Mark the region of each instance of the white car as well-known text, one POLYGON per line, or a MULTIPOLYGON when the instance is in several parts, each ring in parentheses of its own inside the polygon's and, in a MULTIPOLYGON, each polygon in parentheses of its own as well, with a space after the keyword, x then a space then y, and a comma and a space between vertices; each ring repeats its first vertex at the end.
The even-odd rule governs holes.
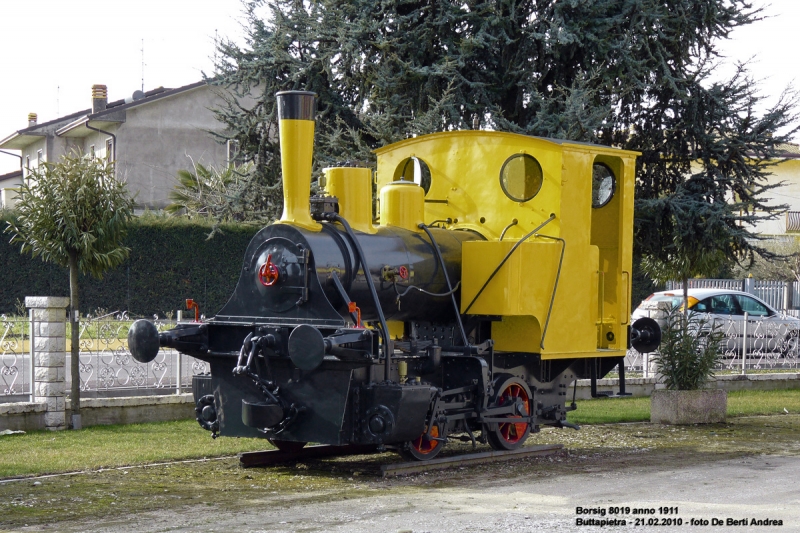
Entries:
MULTIPOLYGON (((704 314, 703 320, 720 325, 725 336, 721 347, 726 354, 741 353, 745 313, 748 315, 747 328, 747 346, 748 352, 758 351, 787 353, 796 352, 800 333, 800 319, 786 315, 776 310, 762 300, 748 293, 739 291, 719 289, 688 289, 688 302, 690 311, 704 314)), ((683 290, 655 292, 642 302, 632 315, 632 321, 644 317, 654 318, 663 328, 665 322, 665 318, 669 311, 681 307, 683 303, 683 290)))

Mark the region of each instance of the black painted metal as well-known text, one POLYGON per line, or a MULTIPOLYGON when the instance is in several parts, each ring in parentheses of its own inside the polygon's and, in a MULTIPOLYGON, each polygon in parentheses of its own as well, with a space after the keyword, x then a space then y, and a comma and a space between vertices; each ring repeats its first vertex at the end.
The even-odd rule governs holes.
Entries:
POLYGON ((634 322, 629 329, 629 342, 632 347, 641 353, 648 353, 653 351, 659 346, 661 338, 661 330, 659 325, 654 319, 647 317, 642 317, 634 322))
POLYGON ((278 113, 279 119, 314 120, 316 108, 316 93, 305 91, 281 91, 276 94, 278 113))
POLYGON ((152 322, 141 319, 134 322, 129 330, 127 337, 129 349, 135 360, 141 363, 148 363, 155 359, 159 350, 159 335, 156 327, 152 322))
POLYGON ((250 380, 240 376, 234 376, 233 371, 235 360, 231 358, 212 358, 209 362, 212 378, 212 387, 220 430, 220 435, 232 437, 262 437, 261 432, 244 424, 242 418, 242 400, 245 399, 252 403, 258 403, 264 399, 262 394, 250 380))
POLYGON ((378 448, 376 445, 343 445, 339 446, 325 445, 317 445, 303 448, 297 451, 270 450, 254 452, 244 452, 239 454, 240 466, 245 468, 265 466, 269 466, 289 462, 314 458, 334 457, 350 455, 363 455, 372 454, 376 452, 378 448))
MULTIPOLYGON (((391 227, 379 227, 375 233, 362 233, 331 222, 323 222, 320 231, 310 231, 287 224, 274 224, 259 231, 246 250, 239 282, 228 302, 215 317, 200 324, 183 324, 159 336, 159 345, 172 347, 211 363, 211 389, 219 432, 223 436, 270 438, 287 442, 317 442, 337 446, 348 444, 402 445, 419 437, 426 427, 441 426, 441 437, 456 430, 471 433, 496 422, 512 407, 490 408, 495 373, 502 372, 520 376, 529 383, 540 408, 530 421, 533 432, 543 423, 557 425, 565 416, 564 389, 582 369, 576 360, 543 361, 535 354, 494 354, 491 338, 491 317, 472 317, 461 326, 451 280, 461 280, 461 249, 464 242, 483 238, 472 232, 424 228, 428 234, 391 227), (349 327, 357 318, 347 309, 350 302, 355 302, 365 323, 378 321, 397 320, 405 322, 405 337, 394 350, 393 342, 384 342, 384 358, 378 358, 378 331, 349 327), (278 270, 277 283, 259 277, 259 269, 268 261, 278 270), (401 380, 399 366, 402 361, 408 375, 401 380)), ((594 373, 604 362, 592 361, 594 373)))
POLYGON ((454 315, 461 334, 463 346, 468 347, 469 343, 462 321, 457 301, 447 271, 446 264, 441 254, 440 249, 433 234, 425 224, 420 224, 419 226, 428 236, 431 242, 431 245, 438 262, 442 268, 443 273, 450 298, 453 305, 454 315))
POLYGON ((625 373, 625 368, 624 357, 620 357, 618 365, 619 381, 619 391, 618 396, 631 396, 632 394, 626 392, 625 373))
POLYGON ((208 354, 209 348, 208 329, 208 325, 204 323, 192 323, 188 324, 180 324, 172 330, 158 334, 160 347, 174 348, 188 355, 198 358, 205 358, 208 354))
POLYGON ((246 400, 242 400, 242 422, 247 426, 255 428, 263 428, 277 426, 284 418, 284 409, 278 404, 274 403, 258 402, 252 403, 246 400))
POLYGON ((436 389, 430 385, 418 385, 391 383, 374 383, 362 388, 360 394, 362 405, 361 419, 363 422, 360 433, 357 437, 360 443, 395 443, 404 442, 418 438, 424 431, 427 414, 436 389))
POLYGON ((370 272, 367 260, 357 237, 354 233, 348 222, 342 217, 335 213, 327 213, 326 215, 330 220, 334 220, 342 225, 357 255, 357 260, 365 274, 365 278, 379 323, 383 344, 383 350, 385 373, 385 380, 389 382, 391 371, 391 356, 394 351, 388 328, 380 301, 379 301, 372 276, 367 274, 370 272))
MULTIPOLYGON (((608 391, 597 391, 598 365, 602 362, 597 359, 589 360, 590 368, 590 384, 591 396, 592 398, 605 397, 611 396, 612 393, 608 391)), ((601 374, 605 376, 605 373, 601 374)))
POLYGON ((200 374, 192 376, 192 389, 194 402, 196 402, 201 398, 207 395, 213 394, 212 383, 210 374, 200 374))
POLYGON ((307 276, 307 271, 314 272, 316 253, 306 258, 305 250, 311 249, 307 237, 314 236, 313 232, 305 232, 285 224, 274 224, 263 229, 252 239, 245 253, 243 268, 236 288, 231 298, 212 321, 227 323, 274 323, 273 318, 284 319, 285 322, 297 324, 313 321, 317 324, 338 327, 344 325, 343 317, 330 305, 315 275, 307 276), (278 281, 273 286, 266 286, 260 281, 259 270, 268 260, 279 269, 278 281))
POLYGON ((317 328, 306 324, 302 324, 293 329, 289 337, 288 350, 288 354, 292 361, 299 369, 308 371, 313 370, 319 366, 322 362, 325 354, 325 344, 323 336, 317 328))
MULTIPOLYGON (((296 325, 303 323, 323 327, 341 328, 350 315, 331 275, 336 273, 349 298, 360 307, 363 321, 378 321, 379 315, 363 270, 359 266, 357 252, 341 230, 330 224, 324 224, 321 232, 312 232, 284 224, 274 224, 263 229, 253 238, 245 254, 243 270, 233 295, 211 322, 249 324, 282 323, 296 325), (258 279, 258 271, 268 257, 283 273, 276 285, 265 287, 258 279), (303 270, 308 268, 308 301, 300 302, 303 270), (302 263, 302 249, 310 252, 307 265, 302 263)), ((353 232, 364 253, 381 307, 387 320, 446 322, 454 318, 449 298, 412 291, 399 301, 394 283, 383 279, 382 272, 385 266, 398 270, 404 266, 409 273, 408 282, 437 294, 448 291, 446 280, 432 247, 422 234, 398 228, 379 228, 376 234, 353 232)), ((477 233, 432 229, 451 279, 461 279, 461 246, 464 241, 483 239, 477 233)), ((399 282, 401 289, 406 282, 399 282)))

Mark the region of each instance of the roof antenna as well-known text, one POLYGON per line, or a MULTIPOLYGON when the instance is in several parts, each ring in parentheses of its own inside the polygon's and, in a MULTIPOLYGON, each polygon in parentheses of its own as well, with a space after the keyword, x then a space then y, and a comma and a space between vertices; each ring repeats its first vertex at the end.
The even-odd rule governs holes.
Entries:
POLYGON ((60 85, 57 85, 57 89, 56 108, 56 116, 60 118, 60 85))
POLYGON ((215 29, 214 46, 214 58, 213 60, 214 64, 214 68, 216 68, 218 61, 218 50, 219 44, 218 31, 219 30, 215 29))
POLYGON ((145 65, 144 58, 144 40, 142 37, 141 44, 141 89, 143 93, 144 91, 144 69, 145 65))

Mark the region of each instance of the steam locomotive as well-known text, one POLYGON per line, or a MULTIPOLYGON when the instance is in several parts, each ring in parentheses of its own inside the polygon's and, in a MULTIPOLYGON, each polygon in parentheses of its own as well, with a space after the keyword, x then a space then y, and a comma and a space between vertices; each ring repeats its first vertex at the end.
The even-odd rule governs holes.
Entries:
MULTIPOLYGON (((198 422, 215 435, 266 438, 281 450, 297 450, 307 443, 376 445, 422 461, 436 456, 452 436, 487 442, 497 450, 515 450, 543 425, 573 427, 566 419, 570 384, 583 377, 601 377, 623 360, 629 337, 633 196, 636 153, 603 146, 489 131, 452 131, 410 138, 377 150, 377 171, 347 165, 324 169, 324 195, 310 197, 316 95, 299 90, 277 93, 285 207, 280 221, 261 229, 248 245, 237 287, 226 305, 212 318, 159 333, 149 321, 134 322, 128 335, 129 349, 139 362, 150 362, 164 346, 210 363, 210 376, 195 376, 193 384, 198 422), (377 225, 373 217, 373 183, 379 188, 377 225)), ((632 330, 633 341, 643 350, 658 344, 659 327, 644 322, 632 330)))

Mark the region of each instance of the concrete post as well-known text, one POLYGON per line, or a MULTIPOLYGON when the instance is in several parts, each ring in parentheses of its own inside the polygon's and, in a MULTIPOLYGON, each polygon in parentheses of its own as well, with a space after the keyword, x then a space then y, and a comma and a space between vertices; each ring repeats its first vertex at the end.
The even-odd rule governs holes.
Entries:
POLYGON ((755 294, 755 279, 751 277, 747 277, 749 278, 744 278, 743 283, 743 292, 746 292, 750 294, 755 294))
POLYGON ((786 311, 793 309, 793 282, 784 282, 783 310, 786 311))
POLYGON ((25 302, 26 307, 32 310, 34 346, 33 344, 34 386, 36 399, 45 403, 45 428, 51 430, 62 430, 66 428, 65 406, 66 350, 66 309, 69 305, 69 297, 26 297, 25 302))

